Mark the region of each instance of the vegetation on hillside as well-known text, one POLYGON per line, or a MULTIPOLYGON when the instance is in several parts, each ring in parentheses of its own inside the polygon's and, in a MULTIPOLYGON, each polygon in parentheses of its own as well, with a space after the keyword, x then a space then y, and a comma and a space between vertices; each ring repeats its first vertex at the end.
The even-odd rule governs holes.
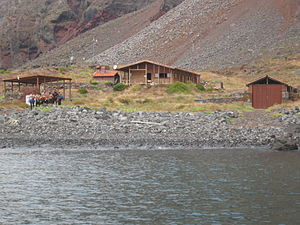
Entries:
MULTIPOLYGON (((267 74, 300 89, 300 55, 291 56, 287 59, 273 59, 260 61, 253 65, 237 69, 233 69, 216 72, 205 72, 201 73, 201 78, 206 85, 197 85, 190 83, 183 83, 179 82, 169 85, 148 86, 144 85, 135 85, 127 87, 125 84, 119 84, 114 86, 109 82, 103 82, 92 80, 92 76, 94 69, 74 65, 66 68, 66 70, 62 72, 56 68, 40 68, 38 69, 11 71, 10 74, 1 75, 7 77, 15 77, 17 74, 22 76, 36 74, 40 74, 71 77, 73 82, 85 83, 90 86, 89 88, 75 89, 72 90, 72 102, 67 99, 63 101, 63 106, 84 106, 94 108, 98 108, 105 107, 110 110, 121 110, 129 112, 140 111, 166 111, 175 112, 179 111, 188 112, 196 112, 201 111, 209 113, 218 110, 229 110, 246 111, 253 110, 251 106, 250 102, 222 103, 196 103, 195 99, 212 98, 219 98, 233 94, 247 91, 247 83, 267 74), (222 82, 224 85, 224 89, 220 89, 222 82)), ((0 108, 16 108, 20 109, 28 107, 21 101, 6 101, 0 97, 0 108)), ((275 110, 281 107, 291 107, 300 106, 299 100, 295 102, 287 102, 282 105, 275 105, 267 110, 275 110)), ((0 92, 2 93, 3 85, 0 85, 0 92)))

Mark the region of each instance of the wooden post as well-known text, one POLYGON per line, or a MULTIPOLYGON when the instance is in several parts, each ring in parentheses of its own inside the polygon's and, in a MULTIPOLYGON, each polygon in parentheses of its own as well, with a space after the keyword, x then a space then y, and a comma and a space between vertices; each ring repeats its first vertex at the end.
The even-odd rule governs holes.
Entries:
POLYGON ((18 82, 18 89, 20 93, 20 82, 18 82))
POLYGON ((14 92, 13 87, 13 82, 11 82, 11 87, 12 85, 11 91, 12 89, 12 93, 13 95, 13 90, 14 92))
POLYGON ((145 84, 148 84, 148 80, 147 75, 148 72, 147 67, 147 61, 145 64, 145 84))
POLYGON ((36 88, 36 92, 38 92, 39 94, 40 90, 39 81, 39 77, 37 77, 37 79, 36 86, 37 84, 36 88))
POLYGON ((132 84, 131 83, 131 71, 129 67, 129 77, 128 75, 129 78, 128 85, 132 84))
POLYGON ((69 99, 71 102, 71 89, 72 83, 71 85, 71 80, 69 80, 69 99))
POLYGON ((5 81, 3 82, 4 88, 4 97, 6 97, 6 82, 5 81))
POLYGON ((158 66, 158 84, 160 84, 160 66, 158 66))
POLYGON ((44 88, 44 93, 46 93, 46 78, 44 76, 44 86, 43 84, 44 88))
POLYGON ((65 80, 63 80, 63 97, 65 98, 66 97, 65 94, 65 80))

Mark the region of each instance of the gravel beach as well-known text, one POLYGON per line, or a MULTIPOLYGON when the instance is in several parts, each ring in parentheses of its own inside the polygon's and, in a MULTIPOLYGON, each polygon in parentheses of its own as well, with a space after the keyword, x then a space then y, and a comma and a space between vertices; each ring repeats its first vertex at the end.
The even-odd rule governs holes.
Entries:
POLYGON ((209 114, 200 112, 193 113, 142 112, 128 113, 117 111, 108 111, 104 109, 94 110, 82 107, 66 108, 55 107, 50 110, 25 110, 21 111, 0 109, 0 148, 16 148, 20 147, 29 148, 37 147, 52 148, 65 148, 80 147, 96 149, 196 149, 219 148, 262 148, 285 151, 299 149, 300 143, 300 122, 299 107, 292 110, 282 110, 280 116, 268 115, 262 111, 257 111, 241 114, 229 111, 220 111, 209 114))

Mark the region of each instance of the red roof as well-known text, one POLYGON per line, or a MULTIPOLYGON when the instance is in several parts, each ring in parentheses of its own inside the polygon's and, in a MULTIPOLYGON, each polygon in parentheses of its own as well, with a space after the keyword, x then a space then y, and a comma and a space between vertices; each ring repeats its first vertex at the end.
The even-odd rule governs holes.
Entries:
POLYGON ((99 70, 97 71, 92 75, 95 77, 113 77, 119 73, 116 71, 101 71, 99 70))

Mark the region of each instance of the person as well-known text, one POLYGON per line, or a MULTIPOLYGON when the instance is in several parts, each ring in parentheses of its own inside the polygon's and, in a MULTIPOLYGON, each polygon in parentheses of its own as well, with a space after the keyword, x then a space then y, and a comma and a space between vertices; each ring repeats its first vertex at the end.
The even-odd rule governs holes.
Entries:
POLYGON ((31 93, 29 97, 30 109, 32 110, 35 104, 35 101, 33 93, 32 95, 31 93))
POLYGON ((41 95, 40 94, 36 94, 35 97, 35 101, 36 107, 40 106, 41 104, 41 95))
POLYGON ((54 102, 57 106, 57 103, 58 105, 57 98, 59 94, 55 91, 54 92, 52 95, 53 95, 53 104, 54 102))
POLYGON ((57 104, 60 105, 61 105, 62 99, 63 101, 63 96, 59 95, 57 97, 57 104))

